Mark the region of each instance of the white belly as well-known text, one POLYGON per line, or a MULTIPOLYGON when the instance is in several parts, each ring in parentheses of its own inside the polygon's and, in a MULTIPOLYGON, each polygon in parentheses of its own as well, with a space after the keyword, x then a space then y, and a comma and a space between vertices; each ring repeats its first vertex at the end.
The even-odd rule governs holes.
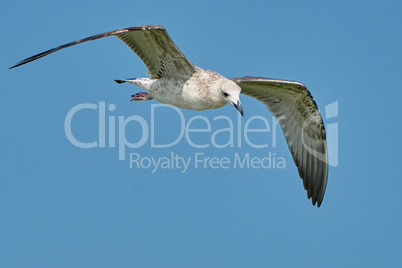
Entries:
POLYGON ((192 83, 193 79, 191 78, 187 80, 175 78, 162 78, 157 80, 153 83, 149 89, 149 92, 153 98, 162 103, 170 105, 181 108, 192 110, 199 110, 214 109, 219 108, 225 105, 226 103, 214 94, 210 94, 206 88, 200 88, 198 84, 192 83))

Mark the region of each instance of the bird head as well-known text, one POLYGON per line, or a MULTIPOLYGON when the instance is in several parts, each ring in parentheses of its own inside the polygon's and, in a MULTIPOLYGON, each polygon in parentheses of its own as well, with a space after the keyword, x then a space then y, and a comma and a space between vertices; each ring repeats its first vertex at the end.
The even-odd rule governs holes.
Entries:
POLYGON ((233 105, 240 113, 243 117, 244 116, 243 109, 241 105, 240 99, 240 95, 241 89, 236 83, 230 80, 227 81, 222 85, 220 90, 221 92, 221 98, 226 102, 233 105))

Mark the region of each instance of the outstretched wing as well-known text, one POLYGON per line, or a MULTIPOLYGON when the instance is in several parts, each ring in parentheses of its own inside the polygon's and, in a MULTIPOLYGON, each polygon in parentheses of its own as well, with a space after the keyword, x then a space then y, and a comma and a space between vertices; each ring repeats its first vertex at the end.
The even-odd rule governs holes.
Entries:
POLYGON ((145 25, 142 26, 126 28, 108 32, 92 36, 65 44, 38 54, 21 61, 9 68, 11 69, 38 59, 65 48, 85 42, 99 39, 105 37, 112 36, 116 36, 130 47, 141 59, 148 68, 148 73, 152 78, 171 77, 190 77, 196 70, 198 68, 187 59, 173 42, 163 27, 156 25, 145 25))
POLYGON ((243 94, 254 98, 265 104, 270 112, 278 119, 301 178, 303 179, 304 187, 307 191, 308 199, 312 198, 312 203, 320 206, 323 198, 326 187, 328 174, 328 159, 325 130, 322 119, 316 104, 307 88, 301 83, 289 81, 254 77, 242 77, 231 79, 241 87, 243 94))

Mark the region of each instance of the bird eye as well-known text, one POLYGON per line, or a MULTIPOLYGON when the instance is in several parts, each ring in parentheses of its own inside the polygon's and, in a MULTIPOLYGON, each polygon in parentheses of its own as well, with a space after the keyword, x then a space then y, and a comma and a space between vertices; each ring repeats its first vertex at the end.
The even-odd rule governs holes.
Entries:
POLYGON ((229 96, 229 94, 225 92, 223 92, 223 94, 225 97, 229 96))

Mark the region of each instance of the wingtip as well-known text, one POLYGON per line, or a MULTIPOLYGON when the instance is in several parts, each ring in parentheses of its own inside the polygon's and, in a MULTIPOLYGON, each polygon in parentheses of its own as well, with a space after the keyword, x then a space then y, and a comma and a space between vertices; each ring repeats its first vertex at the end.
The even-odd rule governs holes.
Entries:
POLYGON ((28 60, 31 58, 28 58, 24 60, 19 62, 12 66, 8 68, 9 70, 23 65, 32 61, 33 60, 28 60))
POLYGON ((323 200, 323 197, 319 198, 316 197, 315 199, 313 196, 312 200, 312 204, 313 206, 317 206, 318 209, 321 205, 323 200))
MULTIPOLYGON (((8 68, 8 69, 12 69, 26 64, 39 58, 35 58, 39 55, 41 54, 39 54, 31 57, 30 57, 18 62, 14 65, 8 68)), ((43 57, 42 55, 41 57, 43 57)))

